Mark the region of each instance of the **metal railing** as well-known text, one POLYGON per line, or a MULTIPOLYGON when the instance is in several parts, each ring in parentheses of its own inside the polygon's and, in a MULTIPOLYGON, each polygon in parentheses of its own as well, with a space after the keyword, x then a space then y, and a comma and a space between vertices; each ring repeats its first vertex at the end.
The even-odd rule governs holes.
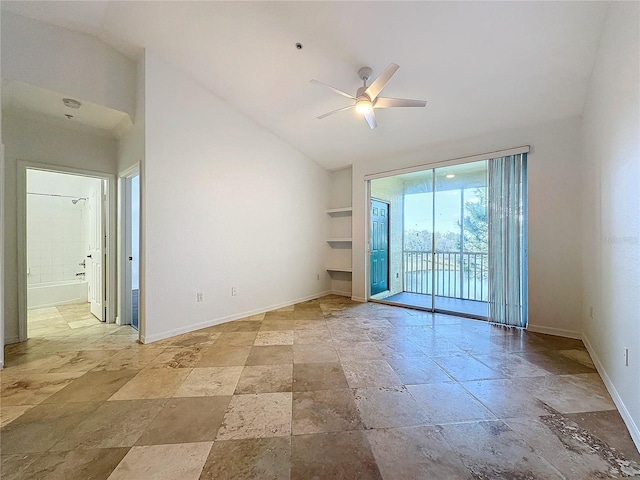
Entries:
POLYGON ((433 285, 435 281, 435 295, 453 298, 482 301, 488 301, 488 254, 479 252, 438 252, 434 254, 424 251, 403 251, 404 292, 426 294, 431 295, 433 291, 433 285))

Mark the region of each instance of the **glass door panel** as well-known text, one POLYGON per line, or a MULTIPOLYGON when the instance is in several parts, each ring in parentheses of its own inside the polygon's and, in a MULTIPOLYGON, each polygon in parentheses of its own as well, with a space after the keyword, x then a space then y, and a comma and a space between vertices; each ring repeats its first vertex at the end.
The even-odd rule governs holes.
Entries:
POLYGON ((477 162, 435 169, 434 214, 434 308, 438 310, 482 317, 487 317, 487 287, 488 233, 486 201, 487 161, 477 162))

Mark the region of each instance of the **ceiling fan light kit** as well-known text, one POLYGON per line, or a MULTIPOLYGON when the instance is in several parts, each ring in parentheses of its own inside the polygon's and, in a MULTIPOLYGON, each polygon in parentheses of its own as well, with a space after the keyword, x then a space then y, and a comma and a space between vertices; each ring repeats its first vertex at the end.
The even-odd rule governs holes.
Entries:
POLYGON ((423 100, 402 99, 381 97, 378 96, 382 90, 400 67, 392 63, 367 87, 367 83, 373 72, 371 68, 367 67, 361 68, 358 72, 358 76, 363 82, 363 86, 358 89, 355 96, 353 96, 341 90, 316 80, 311 80, 311 83, 321 85, 328 88, 333 91, 354 101, 352 105, 335 110, 319 116, 316 118, 321 119, 338 112, 354 108, 356 112, 363 115, 370 128, 374 129, 377 125, 373 109, 378 108, 409 107, 425 107, 427 102, 423 100))

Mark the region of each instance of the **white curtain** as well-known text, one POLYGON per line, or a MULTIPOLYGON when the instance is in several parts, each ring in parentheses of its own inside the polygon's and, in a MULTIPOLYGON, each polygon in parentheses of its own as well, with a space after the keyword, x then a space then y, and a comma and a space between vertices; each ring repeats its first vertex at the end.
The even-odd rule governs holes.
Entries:
POLYGON ((526 327, 527 321, 527 278, 526 185, 526 153, 491 159, 488 164, 488 186, 487 193, 489 240, 489 288, 488 317, 489 321, 509 326, 526 327))

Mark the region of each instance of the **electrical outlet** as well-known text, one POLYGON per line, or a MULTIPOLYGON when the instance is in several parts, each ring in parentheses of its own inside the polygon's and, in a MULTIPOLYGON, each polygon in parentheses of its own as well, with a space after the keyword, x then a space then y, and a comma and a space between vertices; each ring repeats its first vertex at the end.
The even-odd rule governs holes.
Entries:
POLYGON ((624 349, 625 359, 625 366, 628 367, 629 365, 629 349, 627 348, 624 349))
POLYGON ((238 294, 237 287, 232 287, 231 290, 231 295, 233 296, 237 296, 238 294))
POLYGON ((199 302, 203 302, 203 293, 201 292, 197 292, 196 297, 196 301, 199 302))

